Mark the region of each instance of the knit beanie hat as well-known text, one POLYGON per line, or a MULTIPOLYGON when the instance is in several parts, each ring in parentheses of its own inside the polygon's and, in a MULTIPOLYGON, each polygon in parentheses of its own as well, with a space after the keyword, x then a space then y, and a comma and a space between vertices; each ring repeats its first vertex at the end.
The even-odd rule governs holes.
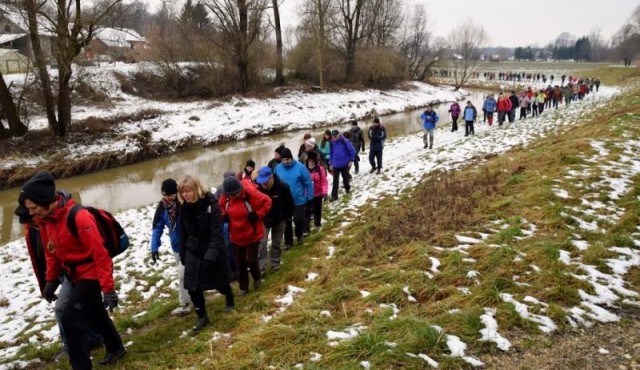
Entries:
POLYGON ((282 144, 276 148, 275 151, 277 153, 280 155, 282 155, 283 150, 287 148, 283 145, 285 144, 282 144))
POLYGON ((290 149, 286 148, 282 151, 281 156, 282 158, 286 158, 293 159, 293 156, 290 149))
POLYGON ((314 139, 313 137, 309 139, 304 143, 307 145, 311 147, 315 147, 316 143, 315 137, 314 139))
POLYGON ((255 161, 251 159, 247 160, 245 168, 246 167, 251 167, 255 169, 255 165, 256 165, 255 161))
POLYGON ((240 181, 237 177, 233 176, 232 177, 228 177, 224 179, 222 187, 223 187, 223 192, 227 195, 234 195, 238 193, 243 189, 242 185, 240 181))
POLYGON ((177 184, 175 180, 171 178, 168 178, 162 182, 161 189, 161 193, 164 195, 173 195, 177 194, 178 190, 177 188, 177 184))
POLYGON ((235 177, 237 173, 232 170, 226 170, 223 175, 223 179, 225 179, 229 177, 235 177))
POLYGON ((28 180, 22 187, 20 195, 20 200, 28 199, 41 206, 45 206, 51 204, 55 199, 55 184, 53 175, 49 172, 43 171, 38 173, 28 180))

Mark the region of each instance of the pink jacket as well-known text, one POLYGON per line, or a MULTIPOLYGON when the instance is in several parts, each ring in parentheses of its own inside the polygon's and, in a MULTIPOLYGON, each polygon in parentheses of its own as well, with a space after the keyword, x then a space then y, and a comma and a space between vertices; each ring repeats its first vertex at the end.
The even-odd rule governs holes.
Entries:
POLYGON ((306 168, 310 171, 310 175, 314 185, 314 197, 323 196, 327 195, 328 189, 328 184, 326 172, 323 166, 316 166, 313 170, 306 168))

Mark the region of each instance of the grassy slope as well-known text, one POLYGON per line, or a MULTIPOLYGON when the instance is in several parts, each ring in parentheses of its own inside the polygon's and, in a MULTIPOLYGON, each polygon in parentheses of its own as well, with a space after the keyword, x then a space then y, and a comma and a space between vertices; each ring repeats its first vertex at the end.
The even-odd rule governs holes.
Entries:
MULTIPOLYGON (((357 215, 351 215, 352 224, 344 233, 336 232, 342 219, 334 214, 320 235, 313 235, 304 248, 295 248, 286 253, 284 269, 274 275, 269 275, 261 291, 237 298, 237 311, 228 315, 222 312, 223 298, 210 296, 208 305, 212 325, 195 337, 182 335, 195 321, 194 317, 174 318, 169 315, 175 300, 154 302, 144 317, 135 319, 122 312, 117 317, 118 328, 131 343, 127 359, 114 368, 133 369, 185 368, 246 369, 289 368, 303 362, 306 369, 359 369, 361 360, 371 361, 372 368, 424 368, 423 360, 409 357, 405 353, 426 354, 440 362, 441 368, 457 368, 468 366, 459 359, 448 357, 445 337, 431 326, 438 325, 468 344, 468 353, 478 356, 500 353, 495 344, 479 341, 483 307, 496 307, 500 333, 510 339, 522 335, 544 338, 534 323, 521 319, 512 306, 498 298, 501 292, 512 293, 519 301, 528 294, 550 304, 546 314, 559 326, 558 333, 570 333, 563 309, 579 305, 578 288, 590 293, 594 290, 586 283, 567 278, 566 273, 577 270, 558 261, 560 249, 578 253, 570 244, 572 230, 567 228, 567 219, 559 215, 561 208, 577 202, 556 197, 551 188, 572 165, 588 164, 580 158, 593 154, 589 142, 594 138, 616 141, 626 135, 639 140, 640 93, 637 82, 635 88, 590 121, 536 143, 525 150, 517 150, 455 173, 430 174, 419 187, 397 199, 386 198, 375 208, 365 208, 357 215), (349 328, 358 323, 367 327, 361 335, 334 348, 327 345, 326 331, 349 328), (447 249, 458 245, 453 235, 477 236, 484 232, 492 234, 485 243, 469 248, 468 255, 447 249), (273 301, 286 292, 288 284, 303 285, 306 290, 284 313, 276 313, 280 306, 273 301), (430 279, 424 275, 432 265, 431 256, 441 261, 440 272, 430 279), (495 234, 489 230, 497 219, 508 225, 495 234), (381 303, 396 305, 400 312, 396 319, 391 319, 392 308, 380 307, 381 303), (538 227, 532 237, 518 240, 532 224, 538 227), (311 282, 304 282, 309 271, 318 273, 320 278, 311 282), (533 263, 543 270, 540 274, 525 273, 533 263), (230 337, 210 341, 215 332, 229 333, 230 337), (333 258, 326 258, 328 246, 335 246, 337 251, 333 258), (417 303, 408 302, 405 286, 409 287, 417 303), (312 352, 324 354, 319 362, 310 362, 312 352), (477 278, 469 278, 466 273, 472 269, 480 272, 477 278), (262 315, 275 315, 267 325, 262 321, 262 315), (515 285, 514 274, 522 282, 531 286, 515 285), (521 262, 513 262, 520 253, 527 254, 521 262), (330 318, 320 315, 324 309, 332 313, 330 318), (469 288, 469 296, 456 288, 469 288), (371 292, 365 299, 361 294, 362 290, 371 292), (472 258, 477 261, 472 265, 464 258, 472 258)), ((640 193, 640 179, 635 178, 633 191, 618 202, 627 211, 617 224, 607 226, 607 234, 580 232, 592 247, 583 254, 583 262, 593 264, 606 271, 603 259, 612 256, 607 247, 630 245, 630 236, 640 222, 640 208, 636 199, 640 193)), ((638 71, 617 69, 599 69, 592 74, 607 83, 629 82, 638 71)), ((35 357, 50 359, 58 348, 28 351, 35 357)), ((628 278, 634 290, 640 289, 640 270, 631 270, 628 278)), ((617 313, 627 316, 635 310, 625 306, 626 311, 617 313)), ((611 157, 618 154, 612 146, 611 157)))

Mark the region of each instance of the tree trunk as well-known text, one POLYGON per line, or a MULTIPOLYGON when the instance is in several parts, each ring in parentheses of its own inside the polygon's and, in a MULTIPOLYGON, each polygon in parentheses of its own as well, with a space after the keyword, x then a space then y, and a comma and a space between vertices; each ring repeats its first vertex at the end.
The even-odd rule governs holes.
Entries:
POLYGON ((272 0, 274 12, 275 33, 276 37, 276 74, 275 83, 278 85, 283 85, 285 81, 284 79, 283 68, 284 63, 283 60, 283 47, 281 27, 279 9, 278 0, 272 0))
POLYGON ((55 113, 55 105, 51 88, 51 83, 46 64, 46 60, 43 53, 38 33, 38 27, 36 15, 37 8, 34 0, 24 0, 24 4, 27 12, 29 33, 31 42, 33 57, 38 71, 41 84, 46 113, 50 130, 55 134, 59 136, 59 125, 55 113))
POLYGON ((27 127, 21 122, 17 112, 17 110, 8 88, 4 80, 2 73, 0 71, 0 105, 2 108, 4 115, 7 120, 9 128, 8 131, 4 131, 4 127, 0 124, 2 128, 3 132, 0 132, 0 138, 2 135, 10 137, 21 136, 27 133, 27 127))
POLYGON ((59 130, 58 136, 63 137, 67 134, 71 125, 71 88, 69 84, 72 72, 71 66, 65 66, 59 65, 59 78, 58 101, 58 114, 59 130))

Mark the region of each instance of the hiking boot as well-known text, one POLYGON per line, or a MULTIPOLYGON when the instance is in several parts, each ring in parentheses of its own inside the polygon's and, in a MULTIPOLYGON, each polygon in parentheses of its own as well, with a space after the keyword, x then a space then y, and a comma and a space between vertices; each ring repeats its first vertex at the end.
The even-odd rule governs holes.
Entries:
POLYGON ((377 169, 376 174, 380 174, 381 173, 381 169, 377 169))
POLYGON ((192 308, 191 303, 187 303, 187 304, 182 305, 171 311, 171 315, 178 316, 184 316, 188 315, 191 311, 192 308))
POLYGON ((283 247, 284 250, 288 250, 291 249, 292 245, 287 244, 286 243, 283 247))
POLYGON ((200 331, 210 322, 208 317, 206 316, 199 318, 196 324, 192 329, 193 332, 198 332, 200 331))
POLYGON ((330 202, 333 202, 338 200, 338 197, 337 196, 333 196, 330 198, 330 202))
POLYGON ((277 266, 273 266, 271 267, 272 271, 276 272, 279 271, 280 267, 280 265, 275 265, 277 266))
POLYGON ((232 306, 227 305, 226 307, 225 305, 224 312, 229 313, 234 311, 235 310, 235 306, 231 305, 232 306))
POLYGON ((262 285, 262 281, 263 280, 259 279, 255 281, 254 282, 254 290, 258 290, 261 286, 262 285))
POLYGON ((432 149, 433 145, 432 142, 429 146, 429 149, 432 149))
POLYGON ((249 292, 246 290, 240 289, 238 295, 240 296, 244 296, 249 292))
POLYGON ((97 363, 101 365, 108 365, 113 364, 126 355, 126 350, 123 345, 121 348, 115 351, 110 353, 106 353, 105 357, 97 363))
POLYGON ((373 168, 369 171, 370 174, 375 172, 376 170, 377 169, 373 168))
POLYGON ((297 244, 299 245, 303 245, 304 241, 304 238, 302 237, 298 238, 297 239, 297 244))
POLYGON ((424 144, 423 149, 424 149, 428 148, 428 144, 424 144))

